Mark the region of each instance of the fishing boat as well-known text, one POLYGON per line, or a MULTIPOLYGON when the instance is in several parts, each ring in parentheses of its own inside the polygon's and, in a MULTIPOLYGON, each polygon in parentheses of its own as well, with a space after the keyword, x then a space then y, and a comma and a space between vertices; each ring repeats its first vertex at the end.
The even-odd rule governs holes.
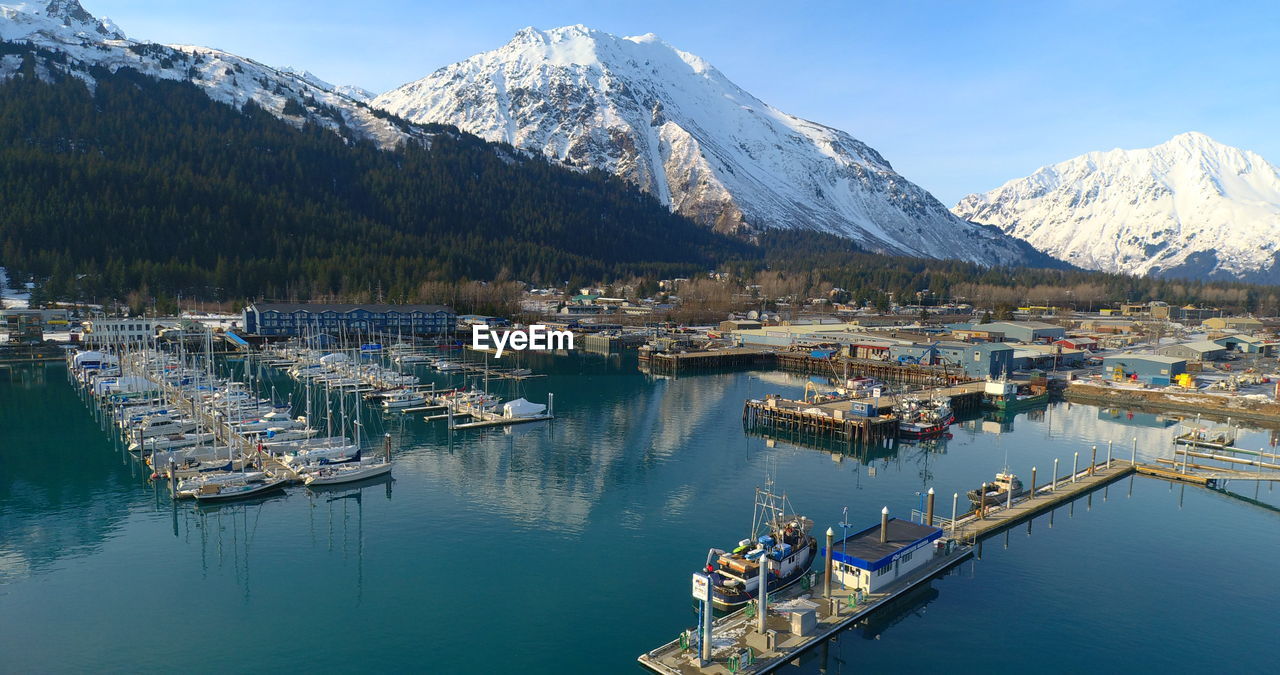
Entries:
POLYGON ((899 417, 899 435, 908 438, 923 438, 935 436, 944 432, 955 419, 949 402, 942 398, 922 399, 914 397, 906 397, 894 406, 894 411, 899 417))
POLYGON ((987 405, 996 409, 1006 411, 1019 410, 1036 406, 1048 402, 1049 396, 1047 385, 1040 383, 1026 383, 1012 382, 1005 379, 989 380, 985 383, 984 400, 987 405))
POLYGON ((258 482, 240 481, 242 482, 214 483, 205 485, 195 492, 194 497, 199 503, 224 501, 247 498, 284 488, 285 483, 283 479, 269 478, 258 482))
POLYGON ((1010 472, 1005 471, 996 474, 995 481, 986 485, 985 491, 981 488, 970 490, 968 496, 971 502, 976 505, 995 506, 1007 504, 1010 497, 1017 498, 1021 496, 1026 492, 1020 479, 1010 472))
POLYGON ((426 401, 425 395, 419 392, 409 389, 399 389, 386 394, 382 398, 382 405, 384 408, 391 409, 414 407, 425 405, 426 401))
POLYGON ((361 461, 323 466, 313 471, 306 473, 304 481, 307 486, 320 485, 331 485, 343 483, 355 482, 388 474, 391 470, 391 462, 369 459, 361 461))
POLYGON ((768 572, 767 592, 772 593, 798 582, 809 569, 816 555, 816 541, 809 533, 813 525, 812 519, 789 512, 790 506, 785 495, 776 495, 767 487, 757 488, 751 537, 740 541, 731 552, 713 548, 709 550, 704 568, 712 582, 712 605, 716 611, 729 612, 740 608, 755 598, 759 589, 761 561, 767 559, 771 568, 768 572))

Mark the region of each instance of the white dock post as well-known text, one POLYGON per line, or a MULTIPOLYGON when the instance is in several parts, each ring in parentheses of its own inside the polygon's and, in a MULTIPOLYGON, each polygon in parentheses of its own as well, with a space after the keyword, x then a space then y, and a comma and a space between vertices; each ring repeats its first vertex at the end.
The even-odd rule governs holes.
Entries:
POLYGON ((1053 466, 1052 483, 1051 492, 1056 492, 1059 459, 1055 457, 1053 466))
POLYGON ((554 393, 548 393, 548 398, 547 413, 549 417, 554 417, 554 393))
POLYGON ((1071 478, 1071 482, 1075 484, 1076 480, 1078 471, 1078 465, 1079 453, 1078 451, 1074 453, 1073 464, 1073 473, 1071 478))
POLYGON ((712 591, 710 580, 708 577, 708 599, 703 601, 702 622, 702 632, 700 642, 700 666, 704 666, 710 665, 712 658, 712 647, 713 605, 710 599, 712 591))
POLYGON ((953 503, 951 523, 951 530, 953 537, 955 532, 956 526, 957 511, 958 501, 958 493, 953 493, 953 503))
POLYGON ((1136 460, 1137 440, 1136 435, 1133 439, 1131 455, 1131 465, 1136 466, 1136 460))
POLYGON ((765 634, 767 623, 767 609, 768 597, 767 586, 769 561, 768 554, 768 550, 759 558, 759 583, 757 591, 758 596, 757 603, 758 614, 757 619, 757 632, 762 635, 765 634))
POLYGON ((823 598, 831 598, 831 580, 833 569, 833 555, 834 531, 830 526, 826 532, 826 544, 824 572, 824 583, 823 598))
POLYGON ((1012 505, 1013 494, 1012 489, 1012 482, 1009 487, 1006 491, 1006 509, 1011 509, 1012 505))
POLYGON ((1110 470, 1112 461, 1113 441, 1109 439, 1108 443, 1107 454, 1106 469, 1110 470))

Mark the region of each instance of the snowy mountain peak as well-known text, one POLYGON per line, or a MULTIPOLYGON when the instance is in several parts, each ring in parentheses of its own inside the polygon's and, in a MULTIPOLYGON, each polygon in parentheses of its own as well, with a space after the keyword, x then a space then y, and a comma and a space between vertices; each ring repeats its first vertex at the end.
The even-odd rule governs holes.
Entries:
MULTIPOLYGON (((354 87, 335 87, 303 69, 273 68, 252 60, 212 48, 184 45, 167 45, 127 39, 108 19, 99 20, 83 8, 77 0, 54 0, 50 1, 0 4, 0 40, 29 45, 37 52, 35 75, 46 80, 68 75, 94 86, 93 66, 114 72, 125 67, 158 79, 185 81, 202 88, 212 100, 239 107, 251 102, 293 124, 313 124, 354 139, 368 139, 388 149, 408 140, 428 141, 431 134, 395 120, 389 120, 364 105, 370 93, 354 87), (48 52, 57 52, 60 56, 50 57, 48 52)), ((0 56, 0 80, 16 76, 24 61, 16 55, 0 56)))
POLYGON ((7 30, 0 26, 0 39, 22 39, 32 35, 41 34, 48 36, 58 33, 98 39, 124 40, 126 35, 109 19, 99 19, 90 13, 76 0, 47 0, 47 2, 0 3, 0 19, 9 25, 7 30))
POLYGON ((967 196, 952 210, 961 217, 995 226, 1056 257, 1082 267, 1130 273, 1209 278, 1238 278, 1265 281, 1280 279, 1276 262, 1280 247, 1280 171, 1257 154, 1217 142, 1203 133, 1188 131, 1152 148, 1088 153, 1068 161, 1042 168, 1025 178, 1014 180, 988 193, 967 196))
POLYGON ((503 46, 445 67, 421 79, 376 97, 370 104, 413 121, 452 124, 490 140, 507 142, 572 166, 609 171, 639 186, 675 211, 722 231, 770 227, 820 230, 847 236, 874 250, 931 257, 955 257, 985 263, 1025 263, 1028 250, 995 231, 958 219, 931 195, 898 174, 877 152, 844 132, 784 113, 741 89, 702 58, 672 47, 654 34, 620 37, 579 25, 543 30, 525 27, 503 46))

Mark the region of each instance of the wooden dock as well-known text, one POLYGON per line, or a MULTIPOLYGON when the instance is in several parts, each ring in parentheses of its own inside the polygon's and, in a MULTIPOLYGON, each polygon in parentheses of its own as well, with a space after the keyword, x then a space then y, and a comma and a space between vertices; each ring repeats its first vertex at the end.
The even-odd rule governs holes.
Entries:
POLYGON ((935 550, 933 561, 880 592, 862 596, 861 601, 851 589, 841 589, 834 583, 830 597, 823 597, 819 574, 812 571, 805 581, 770 596, 766 625, 769 637, 757 633, 756 603, 713 622, 712 660, 704 666, 700 664, 696 648, 687 634, 639 656, 638 661, 649 670, 666 675, 724 674, 735 673, 754 674, 771 672, 793 661, 802 653, 863 620, 895 599, 922 585, 973 555, 973 547, 957 546, 952 550, 935 550), (798 628, 792 614, 814 612, 816 623, 811 629, 798 628))
POLYGON ((714 350, 687 352, 661 352, 644 349, 640 349, 640 365, 651 373, 677 375, 682 373, 705 372, 730 369, 762 367, 771 364, 774 353, 771 349, 752 347, 728 347, 714 350))
MULTIPOLYGON (((853 397, 828 401, 802 401, 783 399, 776 397, 749 400, 744 403, 743 422, 748 429, 755 428, 813 435, 817 438, 832 438, 850 443, 874 444, 887 439, 897 438, 898 425, 896 416, 892 414, 893 397, 881 396, 878 400, 870 397, 853 397), (876 414, 869 416, 854 411, 865 410, 868 405, 876 414)), ((980 381, 923 390, 911 394, 922 398, 943 397, 949 399, 953 411, 958 414, 976 412, 981 408, 984 386, 980 381)))

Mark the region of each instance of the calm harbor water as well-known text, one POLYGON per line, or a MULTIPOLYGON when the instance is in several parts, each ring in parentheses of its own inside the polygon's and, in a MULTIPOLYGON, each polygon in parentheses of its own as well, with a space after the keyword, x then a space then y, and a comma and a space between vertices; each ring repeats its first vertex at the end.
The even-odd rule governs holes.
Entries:
MULTIPOLYGON (((172 503, 102 429, 67 382, 62 364, 0 370, 0 671, 351 670, 454 672, 639 672, 635 657, 692 625, 688 576, 702 564, 709 546, 727 546, 748 535, 754 489, 769 471, 797 509, 815 519, 818 533, 839 522, 845 506, 854 525, 874 523, 881 505, 906 518, 929 486, 939 492, 938 512, 950 515, 950 496, 987 480, 1005 464, 1025 478, 1036 465, 1043 480, 1057 457, 1065 474, 1076 451, 1086 463, 1090 445, 1115 441, 1115 457, 1128 458, 1134 437, 1141 457, 1167 456, 1176 425, 1158 416, 1063 404, 1007 419, 958 423, 948 441, 844 454, 812 444, 743 433, 742 400, 770 392, 799 396, 806 379, 777 373, 736 373, 653 380, 635 372, 634 359, 583 355, 525 359, 525 364, 551 376, 526 382, 520 393, 539 403, 554 391, 558 420, 519 428, 448 433, 441 423, 365 409, 370 432, 392 434, 396 451, 394 482, 314 494, 300 487, 263 502, 210 509, 172 503)), ((1280 490, 1241 481, 1227 487, 1245 498, 1136 476, 983 543, 982 554, 874 620, 805 656, 790 672, 919 672, 941 668, 974 673, 1229 669, 1244 672, 1273 670, 1268 644, 1280 604, 1276 565, 1280 558, 1280 490)), ((1274 443, 1270 432, 1249 431, 1239 445, 1260 448, 1274 443)), ((272 381, 285 393, 291 384, 278 373, 272 381)))

